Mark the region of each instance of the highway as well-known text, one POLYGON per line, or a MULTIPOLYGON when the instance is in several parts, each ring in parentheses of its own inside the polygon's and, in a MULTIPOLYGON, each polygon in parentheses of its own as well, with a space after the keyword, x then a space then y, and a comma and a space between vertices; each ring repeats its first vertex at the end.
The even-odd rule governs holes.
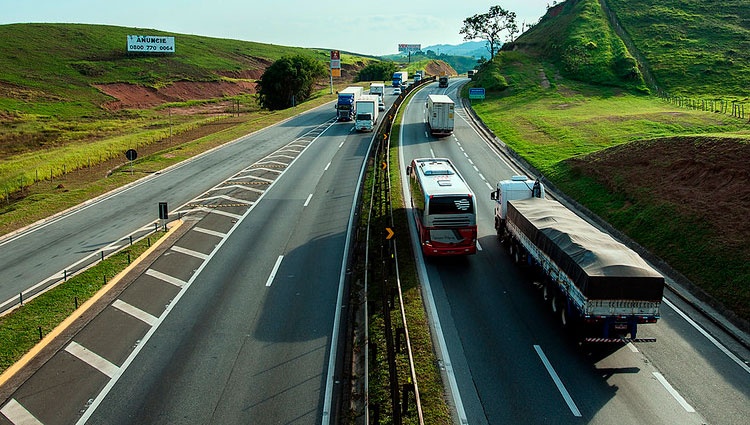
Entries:
POLYGON ((0 423, 89 424, 302 423, 336 423, 340 391, 341 323, 347 312, 346 285, 350 233, 358 188, 373 133, 354 133, 352 123, 335 123, 333 107, 329 104, 247 137, 72 213, 29 233, 54 245, 58 234, 80 234, 73 246, 98 237, 98 227, 118 228, 98 244, 117 238, 152 220, 157 200, 176 205, 185 222, 178 227, 179 235, 151 265, 76 333, 13 393, 0 410, 0 423), (143 212, 124 230, 113 224, 81 224, 118 206, 143 212))
POLYGON ((432 326, 442 330, 446 351, 437 354, 445 368, 446 387, 452 390, 457 406, 454 413, 458 423, 483 424, 664 424, 745 423, 750 414, 750 353, 719 329, 690 324, 683 316, 701 317, 668 291, 659 324, 641 327, 641 336, 655 336, 658 342, 607 346, 579 346, 563 330, 528 277, 511 262, 497 240, 493 224, 493 205, 488 196, 498 181, 523 172, 498 154, 498 149, 481 139, 468 123, 468 116, 456 96, 456 89, 467 79, 452 79, 449 88, 441 89, 432 84, 415 95, 406 109, 401 138, 402 168, 415 157, 448 157, 455 163, 477 196, 479 252, 473 256, 425 262, 421 278, 432 300, 432 326), (457 103, 455 135, 440 139, 428 136, 424 116, 426 96, 433 93, 446 93, 457 103))

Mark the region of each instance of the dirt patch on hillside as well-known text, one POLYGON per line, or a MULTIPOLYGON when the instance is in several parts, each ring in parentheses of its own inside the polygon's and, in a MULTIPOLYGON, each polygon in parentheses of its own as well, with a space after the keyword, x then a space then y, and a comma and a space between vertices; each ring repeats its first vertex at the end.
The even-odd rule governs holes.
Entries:
POLYGON ((726 236, 738 242, 750 241, 750 181, 750 142, 724 138, 676 137, 629 143, 598 152, 581 159, 570 160, 574 167, 601 182, 614 192, 622 192, 634 197, 645 191, 656 197, 678 206, 684 212, 713 225, 717 229, 725 229, 727 217, 741 217, 733 225, 733 231, 726 236))
POLYGON ((179 81, 163 87, 157 88, 125 83, 101 84, 94 86, 104 93, 116 99, 101 106, 109 110, 130 109, 141 109, 154 107, 169 102, 182 102, 190 100, 196 100, 213 99, 242 94, 253 94, 257 92, 255 81, 240 81, 225 81, 203 82, 179 81))
POLYGON ((425 66, 425 73, 429 76, 441 76, 446 75, 451 76, 458 75, 454 68, 445 62, 437 60, 433 60, 425 66))

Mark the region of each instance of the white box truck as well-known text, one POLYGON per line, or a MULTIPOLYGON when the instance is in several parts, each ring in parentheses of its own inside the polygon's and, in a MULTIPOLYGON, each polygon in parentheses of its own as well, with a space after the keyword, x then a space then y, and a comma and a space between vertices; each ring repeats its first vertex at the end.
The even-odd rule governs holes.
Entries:
POLYGON ((366 95, 362 95, 356 102, 355 130, 359 131, 372 131, 375 127, 378 117, 378 110, 379 96, 370 94, 366 95))
POLYGON ((384 97, 385 93, 385 87, 384 83, 371 83, 369 93, 372 95, 379 95, 378 111, 384 111, 385 109, 384 97))
POLYGON ((452 134, 454 127, 454 102, 448 95, 432 94, 428 96, 427 105, 426 103, 428 118, 427 122, 431 135, 438 137, 444 137, 452 134))

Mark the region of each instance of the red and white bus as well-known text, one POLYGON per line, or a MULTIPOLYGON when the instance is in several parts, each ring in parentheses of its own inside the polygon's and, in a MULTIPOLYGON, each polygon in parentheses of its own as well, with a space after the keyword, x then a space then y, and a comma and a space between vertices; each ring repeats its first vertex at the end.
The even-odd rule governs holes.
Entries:
POLYGON ((477 230, 475 196, 449 159, 445 158, 413 159, 407 170, 412 207, 415 217, 422 251, 425 256, 468 255, 476 253, 477 230))

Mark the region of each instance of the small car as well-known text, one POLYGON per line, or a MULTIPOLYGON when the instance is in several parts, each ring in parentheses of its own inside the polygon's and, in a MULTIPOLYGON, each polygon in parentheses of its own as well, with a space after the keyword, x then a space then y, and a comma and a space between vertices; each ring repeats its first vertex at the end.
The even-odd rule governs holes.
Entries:
POLYGON ((394 87, 393 94, 395 95, 399 95, 403 92, 402 91, 400 87, 396 87, 395 89, 394 87))

